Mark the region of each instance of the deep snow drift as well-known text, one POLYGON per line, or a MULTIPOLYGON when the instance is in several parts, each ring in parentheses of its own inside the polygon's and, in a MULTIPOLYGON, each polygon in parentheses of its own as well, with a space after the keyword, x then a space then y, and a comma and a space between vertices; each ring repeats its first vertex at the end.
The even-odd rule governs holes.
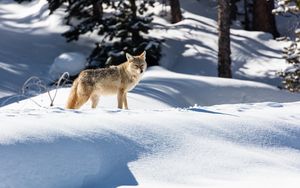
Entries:
MULTIPOLYGON (((70 89, 66 87, 58 89, 53 108, 51 108, 48 93, 39 85, 33 90, 28 89, 27 95, 20 95, 23 82, 33 75, 46 80, 68 66, 59 66, 48 76, 48 71, 54 59, 61 53, 77 51, 87 55, 93 45, 87 36, 75 44, 66 44, 59 34, 66 29, 61 23, 63 12, 59 11, 49 18, 45 0, 35 1, 19 5, 11 0, 5 0, 0 2, 0 128, 0 188, 92 188, 141 187, 145 188, 162 187, 178 188, 223 187, 299 188, 300 182, 300 95, 282 91, 277 88, 279 82, 274 73, 287 65, 280 57, 281 43, 276 42, 267 34, 259 32, 248 32, 232 28, 232 52, 234 77, 246 80, 216 78, 216 57, 217 41, 215 1, 181 1, 184 12, 185 20, 173 26, 160 16, 155 16, 155 29, 150 35, 166 39, 163 49, 163 56, 161 63, 164 67, 177 73, 172 72, 160 67, 150 67, 139 84, 128 96, 129 110, 118 110, 116 96, 101 98, 98 109, 92 110, 89 102, 79 110, 68 110, 64 108, 70 89), (38 94, 39 89, 44 92, 38 94)), ((162 7, 158 6, 154 11, 159 15, 162 7)), ((49 94, 54 98, 55 90, 51 90, 49 94)))
POLYGON ((140 84, 129 94, 128 101, 130 110, 116 110, 116 97, 101 97, 99 109, 91 110, 89 102, 79 110, 64 110, 64 106, 70 89, 59 89, 53 108, 48 107, 50 103, 47 93, 0 108, 1 127, 0 138, 0 187, 73 187, 89 188, 94 187, 117 187, 123 185, 136 185, 140 187, 248 187, 298 187, 300 178, 300 121, 299 102, 288 103, 270 102, 266 101, 279 101, 283 102, 299 100, 299 96, 286 93, 270 86, 254 82, 185 75, 173 73, 158 67, 154 67, 148 71, 140 84), (186 108, 173 108, 180 106, 188 106, 196 102, 210 104, 226 104, 207 107, 197 106, 186 108), (232 103, 250 102, 254 100, 265 103, 227 104, 232 103))
MULTIPOLYGON (((1 125, 0 140, 1 144, 0 149, 0 187, 73 187, 116 187, 122 185, 136 185, 140 187, 267 187, 298 187, 300 178, 300 154, 299 150, 300 122, 299 103, 272 103, 225 105, 206 107, 195 107, 184 109, 128 110, 117 110, 113 108, 67 111, 61 108, 39 108, 28 100, 25 106, 23 102, 10 108, 9 106, 0 109, 1 125)), ((130 105, 135 106, 134 102, 130 99, 130 105)))

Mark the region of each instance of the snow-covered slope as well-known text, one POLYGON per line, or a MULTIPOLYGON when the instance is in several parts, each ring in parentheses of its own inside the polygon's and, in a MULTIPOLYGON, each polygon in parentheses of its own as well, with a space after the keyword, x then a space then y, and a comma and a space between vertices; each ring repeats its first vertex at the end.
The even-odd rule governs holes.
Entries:
POLYGON ((278 103, 299 100, 299 95, 292 95, 267 85, 254 82, 185 75, 170 72, 158 67, 154 67, 148 71, 140 84, 129 95, 129 106, 132 110, 116 110, 116 97, 105 97, 100 99, 100 107, 93 111, 87 103, 81 110, 66 110, 63 108, 70 89, 59 89, 53 108, 48 107, 50 103, 47 93, 0 108, 1 127, 0 138, 0 187, 22 187, 26 188, 45 187, 82 187, 86 188, 97 187, 113 188, 123 185, 136 185, 140 187, 242 187, 246 186, 265 187, 297 187, 300 182, 300 141, 300 121, 299 102, 289 103, 278 103), (210 107, 198 106, 187 107, 197 102, 205 105, 224 104, 210 107), (228 103, 257 102, 265 102, 229 105, 228 103))
MULTIPOLYGON (((163 57, 161 61, 161 65, 168 69, 176 72, 185 73, 196 75, 217 76, 217 52, 218 38, 216 18, 217 14, 217 1, 195 1, 190 0, 186 1, 180 1, 184 12, 184 20, 176 24, 170 24, 163 16, 159 16, 154 20, 156 29, 152 32, 153 35, 166 40, 163 50, 163 57)), ((283 58, 282 60, 282 48, 287 45, 283 42, 278 42, 274 40, 271 34, 260 32, 250 32, 233 27, 231 30, 231 48, 232 70, 234 79, 235 78, 262 82, 277 86, 281 85, 277 74, 275 73, 284 69, 288 66, 283 58)), ((161 15, 161 9, 156 9, 156 14, 161 15)))
POLYGON ((8 96, 14 94, 18 94, 24 82, 31 76, 38 76, 44 79, 48 79, 48 70, 54 59, 62 53, 67 52, 79 51, 84 54, 88 55, 94 43, 86 38, 78 43, 66 43, 64 38, 60 35, 62 31, 66 30, 66 27, 61 24, 62 22, 61 12, 57 12, 49 17, 47 7, 46 0, 33 1, 30 3, 25 3, 19 4, 11 0, 0 0, 0 39, 1 43, 0 50, 0 97, 8 96))
MULTIPOLYGON (((157 101, 137 101, 140 97, 130 94, 129 103, 131 110, 119 110, 109 105, 105 105, 108 99, 104 99, 102 107, 92 111, 86 106, 81 110, 66 110, 59 106, 51 108, 40 108, 32 101, 41 102, 37 99, 31 99, 0 108, 1 127, 0 138, 0 187, 48 188, 57 187, 80 187, 84 188, 99 187, 111 188, 123 185, 137 185, 137 187, 271 187, 282 187, 297 188, 300 182, 300 144, 299 140, 300 132, 300 123, 299 102, 289 103, 266 102, 259 104, 255 103, 204 107, 198 106, 187 108, 168 108, 157 101), (151 109, 154 105, 158 108, 159 104, 161 108, 151 109)), ((59 90, 60 94, 67 94, 68 90, 59 90)), ((48 104, 46 99, 44 104, 48 104)))
MULTIPOLYGON (((112 188, 121 187, 166 188, 227 187, 298 188, 300 181, 300 95, 286 92, 264 83, 278 84, 278 80, 273 78, 273 73, 284 66, 284 61, 280 59, 280 46, 266 34, 257 32, 247 32, 240 30, 232 30, 233 63, 234 76, 241 79, 260 81, 265 83, 233 79, 225 79, 213 77, 216 73, 216 42, 215 1, 181 1, 184 11, 185 20, 173 26, 160 17, 155 18, 155 30, 150 34, 166 39, 163 49, 162 65, 178 73, 159 67, 149 68, 142 80, 134 90, 128 94, 129 111, 116 109, 116 97, 102 97, 98 109, 92 110, 89 102, 79 110, 68 110, 64 108, 70 88, 59 88, 52 108, 47 93, 41 93, 34 97, 28 95, 40 90, 30 90, 24 95, 19 95, 23 82, 31 76, 37 75, 42 79, 46 79, 48 70, 55 57, 64 52, 77 51, 87 55, 93 43, 84 38, 77 44, 66 44, 59 34, 64 28, 61 24, 61 12, 57 12, 53 17, 47 17, 46 0, 34 1, 28 4, 19 5, 10 0, 0 1, 0 131, 0 188, 112 188)), ((49 93, 54 98, 55 89, 49 93)), ((159 6, 155 11, 160 13, 159 6)))
MULTIPOLYGON (((31 76, 38 76, 47 81, 48 77, 47 74, 49 67, 56 57, 62 53, 69 52, 80 52, 87 56, 94 46, 94 41, 90 39, 90 34, 75 43, 65 43, 65 39, 59 34, 68 28, 62 24, 62 15, 64 14, 62 10, 57 11, 49 17, 48 13, 46 0, 38 0, 27 3, 18 4, 12 0, 4 0, 0 2, 0 38, 1 42, 0 55, 0 73, 1 77, 0 82, 0 97, 8 96, 14 94, 18 94, 24 82, 31 76)), ((216 16, 216 1, 193 1, 190 0, 181 2, 184 13, 184 20, 177 24, 171 25, 161 16, 163 8, 160 4, 153 10, 156 14, 154 21, 154 25, 155 29, 149 33, 153 36, 165 39, 165 43, 163 46, 163 56, 160 63, 166 68, 176 72, 185 73, 196 75, 213 76, 217 76, 217 39, 216 16)), ((262 32, 248 32, 236 29, 232 29, 232 65, 234 78, 243 79, 263 82, 277 86, 280 85, 280 79, 274 74, 278 71, 284 69, 287 65, 281 57, 281 51, 283 43, 272 40, 270 35, 262 32)))
MULTIPOLYGON (((300 100, 300 94, 290 93, 279 89, 273 86, 258 82, 219 78, 215 77, 199 76, 176 73, 166 70, 161 67, 150 67, 146 72, 142 80, 136 88, 129 93, 129 100, 133 100, 134 104, 133 109, 154 109, 174 107, 184 108, 196 105, 207 106, 223 104, 256 103, 259 102, 292 102, 300 100)), ((45 94, 12 105, 25 105, 29 102, 36 102, 40 106, 49 107, 50 101, 48 93, 43 93, 45 94)), ((69 92, 69 88, 64 88, 58 90, 54 105, 63 109, 69 92)), ((32 96, 29 90, 27 95, 14 95, 0 100, 0 106, 4 106, 19 100, 22 100, 32 96)), ((100 107, 110 108, 117 107, 115 97, 101 97, 100 107)), ((55 95, 56 90, 52 90, 50 93, 53 99, 55 95)), ((86 109, 90 108, 89 103, 83 107, 86 109)), ((37 85, 36 91, 39 90, 37 85)))

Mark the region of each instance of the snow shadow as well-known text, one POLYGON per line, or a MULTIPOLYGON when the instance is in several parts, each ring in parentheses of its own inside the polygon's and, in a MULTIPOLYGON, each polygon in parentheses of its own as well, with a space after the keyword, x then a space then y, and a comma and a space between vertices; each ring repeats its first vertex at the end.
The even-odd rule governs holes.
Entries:
MULTIPOLYGON (((298 127, 289 128, 282 126, 278 127, 273 130, 268 132, 267 130, 257 130, 254 132, 252 132, 248 135, 245 134, 245 136, 242 141, 243 142, 249 144, 249 145, 254 144, 264 146, 282 148, 291 148, 295 150, 300 151, 300 128, 298 127), (269 139, 264 139, 264 138, 268 138, 269 139)), ((238 140, 237 136, 235 135, 236 136, 231 135, 230 140, 234 141, 238 140)))
POLYGON ((10 95, 12 96, 8 96, 0 98, 0 107, 1 107, 17 102, 21 101, 26 99, 27 98, 20 96, 22 95, 10 95))
POLYGON ((167 45, 163 49, 163 53, 164 55, 161 60, 161 65, 169 70, 180 73, 187 74, 195 75, 212 76, 217 76, 217 63, 216 61, 217 51, 208 45, 203 42, 197 40, 191 39, 187 39, 183 42, 178 39, 167 39, 167 45), (192 51, 195 53, 192 55, 187 55, 183 56, 183 54, 188 51, 192 51))
POLYGON ((198 107, 193 107, 186 109, 189 111, 204 113, 206 113, 218 115, 227 115, 231 116, 238 117, 238 116, 231 114, 223 113, 215 111, 208 110, 198 107))
POLYGON ((84 140, 68 138, 58 139, 47 143, 38 141, 35 143, 17 143, 13 145, 0 145, 0 165, 2 169, 0 173, 0 185, 7 187, 41 188, 39 187, 50 188, 115 188, 124 185, 138 185, 138 183, 128 166, 129 162, 137 160, 138 156, 145 151, 135 142, 123 136, 112 133, 95 138, 91 138, 84 140))
POLYGON ((300 129, 297 125, 293 126, 288 126, 285 124, 274 126, 268 127, 266 121, 262 121, 258 120, 255 122, 249 123, 247 128, 243 127, 243 126, 236 128, 234 124, 232 125, 224 126, 220 129, 214 128, 206 128, 210 131, 210 135, 214 135, 221 138, 226 141, 237 144, 242 145, 248 148, 250 147, 263 148, 273 148, 279 150, 283 148, 285 149, 289 148, 299 152, 300 150, 300 129))
MULTIPOLYGON (((79 51, 87 56, 95 45, 91 38, 83 38, 76 42, 66 43, 65 37, 62 37, 60 33, 52 31, 49 24, 37 24, 40 23, 46 23, 51 21, 47 13, 47 4, 44 5, 35 10, 31 13, 21 17, 14 12, 1 5, 10 4, 18 6, 16 2, 12 0, 8 0, 0 3, 0 38, 1 43, 0 56, 0 96, 7 96, 13 94, 18 94, 20 91, 24 82, 32 76, 39 76, 37 77, 48 79, 48 71, 49 67, 55 58, 62 53, 67 52, 75 52, 79 51)), ((23 9, 30 10, 31 5, 39 4, 40 1, 33 1, 31 2, 20 5, 23 9)), ((62 28, 58 23, 57 27, 62 28)), ((54 14, 58 14, 61 12, 57 12, 54 14)))
MULTIPOLYGON (((45 4, 41 7, 40 7, 39 11, 33 13, 28 15, 21 18, 3 18, 1 15, 8 14, 10 14, 10 12, 0 9, 0 16, 2 17, 1 19, 3 23, 1 25, 4 27, 12 29, 22 29, 17 27, 12 26, 14 25, 21 24, 26 24, 30 25, 31 24, 35 24, 37 20, 39 21, 43 21, 47 19, 49 15, 48 6, 49 5, 45 4)), ((24 1, 22 4, 25 7, 29 9, 36 4, 38 4, 38 1, 34 1, 30 3, 28 3, 24 5, 24 1)), ((9 3, 7 1, 7 4, 11 4, 13 5, 18 3, 13 1, 9 3)), ((29 27, 24 30, 30 31, 29 27)), ((36 29, 40 29, 43 27, 36 27, 36 29)), ((6 3, 1 2, 1 4, 5 4, 6 3)))
POLYGON ((207 106, 223 104, 251 103, 262 102, 288 102, 299 101, 299 95, 291 94, 287 92, 279 90, 273 87, 259 87, 256 85, 250 85, 245 82, 242 86, 240 82, 234 83, 222 83, 222 79, 215 78, 216 80, 209 81, 204 79, 202 80, 197 80, 185 78, 168 78, 161 77, 156 78, 148 78, 141 81, 140 83, 132 92, 150 97, 163 102, 173 107, 178 107, 182 108, 196 105, 207 106))
POLYGON ((211 18, 215 20, 217 19, 217 10, 216 12, 217 6, 217 2, 215 1, 197 1, 199 2, 191 1, 181 1, 181 8, 185 11, 201 16, 211 18))
POLYGON ((82 44, 76 43, 66 43, 64 38, 55 33, 46 35, 33 35, 29 33, 20 33, 12 31, 8 31, 0 29, 1 34, 0 38, 1 42, 0 59, 0 73, 1 77, 0 84, 0 90, 2 90, 13 93, 18 93, 22 86, 25 81, 32 76, 37 76, 41 78, 48 78, 48 72, 49 66, 57 56, 64 52, 73 51, 80 51, 86 54, 88 54, 89 49, 92 49, 87 45, 93 43, 82 44), (27 55, 17 55, 16 53, 21 52, 27 55), (13 43, 10 41, 14 41, 13 43))

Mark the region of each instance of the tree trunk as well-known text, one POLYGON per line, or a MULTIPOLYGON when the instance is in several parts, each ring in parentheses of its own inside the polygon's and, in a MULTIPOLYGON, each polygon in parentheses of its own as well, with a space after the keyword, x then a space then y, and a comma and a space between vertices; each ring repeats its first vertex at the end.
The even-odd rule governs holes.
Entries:
POLYGON ((248 0, 244 0, 244 26, 245 30, 251 30, 250 24, 249 13, 249 9, 248 11, 249 5, 248 0))
POLYGON ((236 1, 238 0, 230 0, 230 16, 231 20, 236 20, 237 18, 237 10, 236 1))
POLYGON ((274 8, 274 0, 254 0, 253 3, 253 30, 260 31, 268 32, 272 34, 274 38, 278 37, 279 35, 278 31, 277 31, 275 18, 273 14, 272 15, 272 11, 274 8))
POLYGON ((221 77, 230 78, 232 77, 231 68, 231 60, 230 56, 231 52, 230 47, 230 1, 226 0, 218 0, 218 27, 219 31, 218 50, 218 76, 221 77))
POLYGON ((102 0, 93 0, 92 4, 93 6, 93 17, 100 20, 102 17, 103 13, 102 0))
POLYGON ((180 3, 179 0, 168 0, 170 1, 171 13, 171 23, 175 23, 179 22, 183 19, 180 7, 180 3))

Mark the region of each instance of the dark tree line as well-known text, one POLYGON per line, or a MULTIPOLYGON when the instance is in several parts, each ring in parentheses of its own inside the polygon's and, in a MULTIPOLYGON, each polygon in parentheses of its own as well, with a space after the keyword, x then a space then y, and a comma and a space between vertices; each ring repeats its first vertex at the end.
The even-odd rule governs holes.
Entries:
MULTIPOLYGON (((99 34, 99 39, 95 43, 95 47, 89 58, 91 67, 103 67, 109 65, 122 63, 125 59, 125 53, 140 54, 143 50, 147 50, 147 62, 151 65, 157 65, 160 57, 160 41, 154 38, 150 38, 147 34, 151 28, 152 14, 148 12, 148 6, 154 6, 155 0, 142 0, 138 1, 134 0, 122 0, 118 1, 110 0, 47 0, 49 5, 50 15, 59 8, 64 8, 66 13, 65 18, 65 23, 70 26, 69 30, 62 34, 66 38, 68 42, 78 40, 80 36, 89 32, 93 32, 99 34), (108 8, 113 11, 107 12, 108 8)), ((275 19, 272 13, 274 6, 274 0, 218 0, 218 27, 219 31, 218 66, 218 76, 223 77, 232 78, 231 68, 230 49, 230 25, 232 20, 238 20, 242 15, 243 19, 242 21, 245 29, 269 32, 275 37, 279 36, 276 26, 275 19), (237 3, 243 3, 243 12, 238 12, 237 3)), ((179 0, 163 0, 169 3, 171 10, 171 23, 177 23, 183 19, 179 0)), ((31 0, 15 0, 19 2, 31 0)))
MULTIPOLYGON (((161 41, 157 39, 149 37, 148 33, 151 28, 152 18, 152 13, 148 11, 149 7, 154 7, 155 0, 140 0, 142 1, 130 0, 127 1, 123 0, 118 1, 112 0, 47 0, 49 6, 50 14, 53 14, 58 8, 65 9, 65 24, 69 25, 70 29, 62 34, 66 38, 67 42, 76 41, 83 35, 87 33, 96 33, 98 36, 95 42, 95 47, 88 59, 90 63, 89 68, 98 67, 103 67, 114 64, 120 64, 126 60, 125 53, 138 54, 142 53, 145 49, 147 52, 147 61, 149 65, 158 65, 160 55, 161 41)), ((27 0, 15 0, 21 2, 27 0)))
MULTIPOLYGON (((51 15, 59 8, 65 9, 65 24, 69 25, 70 29, 61 35, 66 38, 67 42, 76 41, 83 35, 90 32, 97 33, 99 37, 98 41, 95 41, 95 47, 88 58, 89 66, 86 68, 103 67, 110 65, 119 64, 126 60, 125 53, 138 54, 145 50, 147 51, 147 62, 149 66, 158 64, 160 56, 161 41, 157 39, 147 36, 148 32, 151 28, 152 14, 148 12, 149 7, 154 7, 155 0, 143 0, 139 1, 133 0, 122 0, 118 1, 110 0, 47 0, 50 13, 51 15), (108 9, 111 11, 104 11, 108 9)), ((180 8, 180 4, 179 0, 168 0, 171 8, 172 22, 173 24, 182 20, 182 16, 180 8)), ((32 1, 30 0, 14 0, 20 3, 24 1, 32 1)))
POLYGON ((274 38, 278 37, 279 35, 278 31, 277 30, 275 18, 273 14, 272 15, 272 11, 274 8, 274 0, 230 0, 230 8, 231 20, 238 20, 238 17, 243 17, 240 20, 244 27, 244 29, 252 31, 262 31, 267 32, 272 34, 274 38), (244 6, 243 7, 243 11, 239 12, 237 7, 237 3, 244 6))
MULTIPOLYGON (((99 39, 95 43, 95 47, 88 58, 89 64, 89 68, 103 67, 114 64, 119 64, 126 60, 125 53, 138 54, 145 50, 147 51, 147 62, 149 66, 158 64, 161 54, 160 55, 161 42, 160 40, 147 36, 148 32, 151 28, 152 14, 148 11, 149 7, 154 7, 155 0, 126 0, 117 1, 113 0, 47 0, 49 6, 50 14, 52 14, 59 8, 65 9, 65 24, 69 25, 70 29, 61 35, 66 38, 67 42, 76 41, 83 35, 90 32, 96 33, 99 35, 99 39), (109 9, 111 11, 105 11, 109 9)), ((180 4, 179 0, 169 0, 170 8, 171 6, 172 24, 182 20, 182 16, 180 8, 180 4)), ((32 1, 30 0, 14 0, 20 3, 24 1, 32 1)))

